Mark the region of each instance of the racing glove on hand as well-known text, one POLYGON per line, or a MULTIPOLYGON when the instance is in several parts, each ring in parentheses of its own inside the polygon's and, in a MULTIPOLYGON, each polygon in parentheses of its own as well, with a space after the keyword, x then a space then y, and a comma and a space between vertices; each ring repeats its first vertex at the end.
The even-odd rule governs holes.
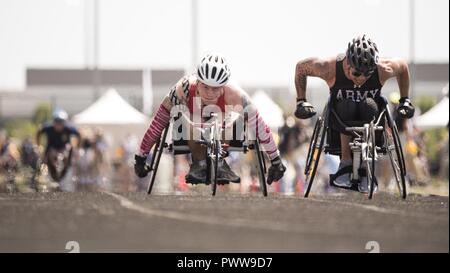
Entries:
POLYGON ((305 100, 307 99, 297 99, 297 105, 295 113, 295 116, 300 119, 307 119, 313 117, 316 113, 316 111, 312 105, 305 100))
POLYGON ((136 175, 141 178, 142 178, 148 175, 149 169, 148 171, 148 166, 146 163, 147 157, 145 156, 141 156, 136 154, 135 157, 134 170, 136 175))
POLYGON ((402 97, 399 101, 399 105, 397 109, 397 112, 401 117, 406 118, 408 119, 413 117, 415 112, 415 108, 412 104, 410 99, 407 97, 402 97))

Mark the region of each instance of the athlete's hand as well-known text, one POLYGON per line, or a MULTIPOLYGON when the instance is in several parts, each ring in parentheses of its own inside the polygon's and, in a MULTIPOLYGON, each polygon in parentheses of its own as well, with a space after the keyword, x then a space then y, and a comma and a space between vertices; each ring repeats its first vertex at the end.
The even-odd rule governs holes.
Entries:
POLYGON ((295 113, 295 116, 300 119, 307 119, 312 117, 316 114, 316 110, 314 109, 313 105, 309 103, 304 99, 297 99, 297 105, 295 113))
POLYGON ((399 102, 399 107, 398 105, 397 111, 400 116, 404 118, 408 118, 408 119, 413 117, 415 112, 415 108, 412 104, 410 99, 407 97, 402 97, 399 102))
POLYGON ((148 166, 146 163, 147 157, 145 156, 135 155, 135 161, 134 166, 135 174, 139 177, 141 178, 146 177, 149 171, 148 166))

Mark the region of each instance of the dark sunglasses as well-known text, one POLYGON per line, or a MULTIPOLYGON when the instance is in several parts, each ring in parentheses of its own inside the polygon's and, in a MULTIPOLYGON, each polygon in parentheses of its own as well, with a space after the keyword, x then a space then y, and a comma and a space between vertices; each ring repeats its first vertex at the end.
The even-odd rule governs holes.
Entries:
POLYGON ((368 77, 371 76, 373 74, 375 70, 372 70, 365 73, 360 72, 352 68, 351 67, 351 72, 354 77, 360 77, 362 75, 366 76, 364 77, 368 77))

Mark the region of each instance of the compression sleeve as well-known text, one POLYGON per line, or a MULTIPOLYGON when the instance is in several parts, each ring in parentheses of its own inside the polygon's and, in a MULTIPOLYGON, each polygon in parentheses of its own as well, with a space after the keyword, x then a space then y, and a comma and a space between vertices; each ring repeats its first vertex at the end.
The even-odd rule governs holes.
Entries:
POLYGON ((170 120, 170 114, 168 110, 161 104, 148 128, 142 140, 139 151, 140 155, 148 155, 151 149, 156 142, 160 137, 165 127, 169 124, 170 120))

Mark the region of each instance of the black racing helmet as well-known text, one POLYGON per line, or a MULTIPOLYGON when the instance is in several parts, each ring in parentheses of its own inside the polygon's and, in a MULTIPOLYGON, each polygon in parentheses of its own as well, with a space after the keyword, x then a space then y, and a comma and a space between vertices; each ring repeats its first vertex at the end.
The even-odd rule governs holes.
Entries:
POLYGON ((376 69, 379 60, 378 49, 375 43, 369 38, 365 34, 354 39, 348 44, 348 48, 346 52, 346 56, 349 63, 352 68, 365 75, 371 74, 376 69))

